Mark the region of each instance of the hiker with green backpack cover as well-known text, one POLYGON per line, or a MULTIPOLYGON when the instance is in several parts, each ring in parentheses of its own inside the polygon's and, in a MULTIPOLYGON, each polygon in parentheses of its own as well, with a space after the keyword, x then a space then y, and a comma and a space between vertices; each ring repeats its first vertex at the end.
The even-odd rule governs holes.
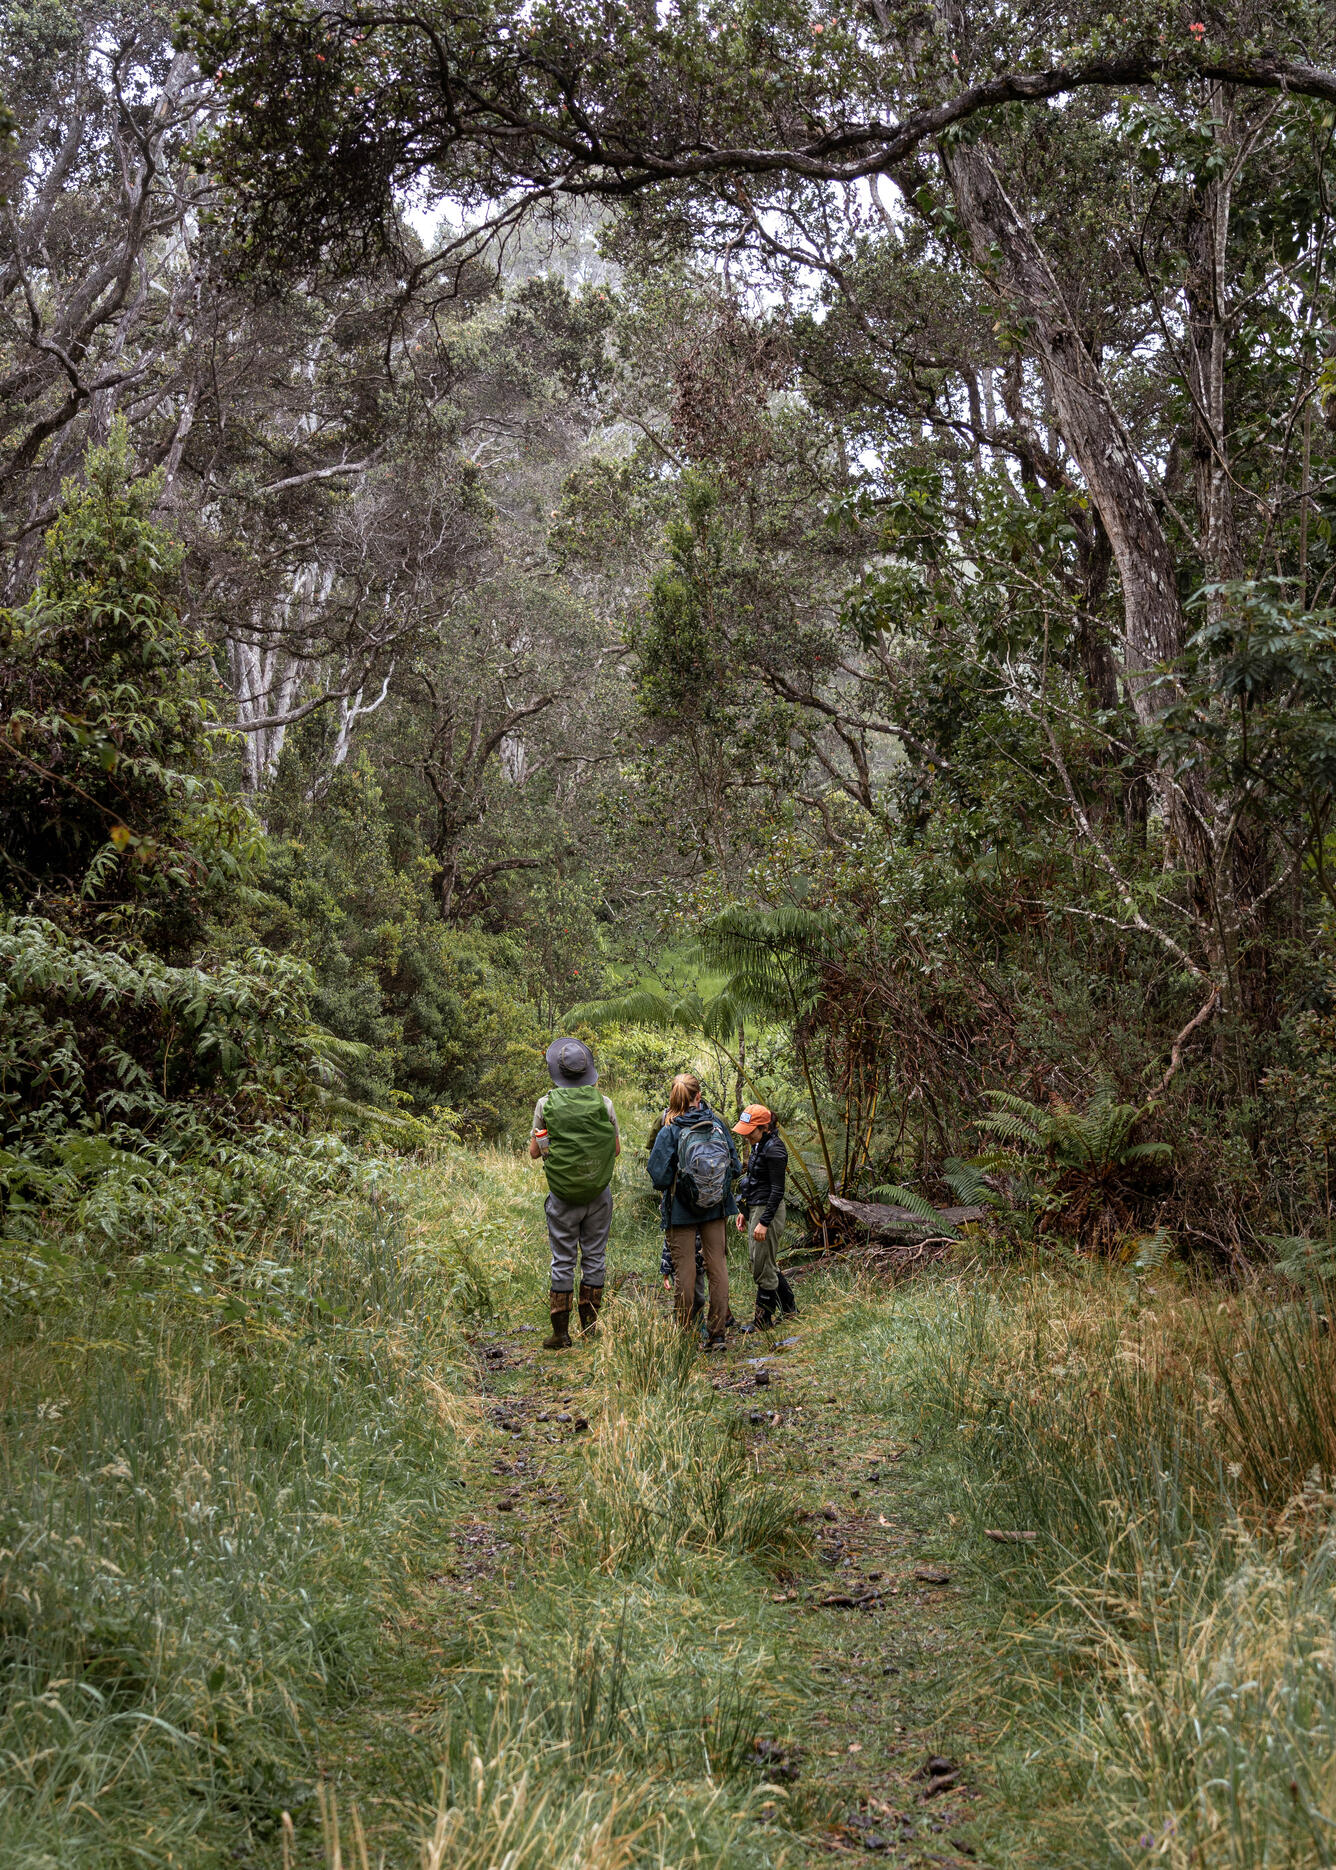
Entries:
POLYGON ((549 1191, 545 1205, 552 1259, 549 1306, 552 1329, 542 1348, 552 1350, 571 1348, 570 1321, 578 1259, 580 1276, 578 1306, 581 1330, 586 1336, 595 1331, 606 1279, 606 1250, 613 1212, 611 1181, 621 1136, 612 1102, 597 1090, 598 1071, 586 1046, 572 1038, 557 1038, 547 1050, 546 1061, 554 1088, 539 1099, 535 1109, 528 1154, 544 1163, 549 1191))

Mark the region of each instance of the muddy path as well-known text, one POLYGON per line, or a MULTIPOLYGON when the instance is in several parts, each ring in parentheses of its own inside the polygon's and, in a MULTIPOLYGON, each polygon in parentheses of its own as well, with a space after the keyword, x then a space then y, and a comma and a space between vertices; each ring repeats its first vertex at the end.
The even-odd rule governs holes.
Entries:
MULTIPOLYGON (((781 1734, 757 1734, 758 1765, 776 1784, 801 1786, 808 1822, 788 1846, 813 1862, 849 1854, 908 1864, 977 1864, 985 1860, 987 1793, 980 1762, 988 1731, 964 1692, 981 1644, 981 1607, 958 1561, 957 1531, 940 1502, 926 1451, 850 1379, 851 1344, 839 1312, 807 1288, 798 1316, 767 1338, 730 1336, 728 1353, 704 1368, 721 1407, 736 1418, 755 1468, 796 1494, 810 1553, 772 1576, 769 1597, 787 1621, 774 1669, 789 1678, 794 1714, 781 1734)), ((484 1614, 548 1561, 579 1492, 584 1459, 600 1424, 591 1345, 545 1354, 537 1328, 472 1341, 479 1420, 466 1469, 469 1510, 455 1530, 452 1555, 439 1580, 453 1608, 484 1614)))

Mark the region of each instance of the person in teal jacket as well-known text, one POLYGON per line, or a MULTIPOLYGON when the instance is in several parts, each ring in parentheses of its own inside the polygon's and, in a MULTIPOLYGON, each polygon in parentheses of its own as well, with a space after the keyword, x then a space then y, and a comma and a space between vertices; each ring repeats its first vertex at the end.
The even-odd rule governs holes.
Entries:
POLYGON ((723 1350, 729 1313, 725 1222, 738 1212, 733 1188, 743 1166, 725 1120, 703 1103, 701 1081, 692 1073, 675 1077, 668 1104, 668 1121, 655 1139, 648 1165, 651 1181, 662 1193, 662 1217, 673 1265, 677 1316, 684 1329, 690 1329, 695 1278, 695 1242, 699 1231, 708 1286, 708 1350, 723 1350), (687 1203, 679 1186, 679 1151, 686 1133, 706 1122, 715 1126, 727 1152, 728 1164, 721 1201, 702 1212, 687 1203))

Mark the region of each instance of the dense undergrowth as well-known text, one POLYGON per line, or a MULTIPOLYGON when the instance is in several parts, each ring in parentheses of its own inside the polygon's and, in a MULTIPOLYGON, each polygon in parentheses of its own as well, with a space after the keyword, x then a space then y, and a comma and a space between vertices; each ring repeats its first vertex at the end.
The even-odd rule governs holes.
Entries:
POLYGON ((1336 1392, 1325 1295, 1259 1289, 1240 1296, 1193 1288, 1163 1267, 1148 1281, 1124 1272, 1053 1266, 921 1287, 864 1312, 863 1358, 891 1381, 880 1406, 901 1409, 906 1375, 920 1431, 934 1448, 947 1498, 968 1528, 968 1548, 1002 1618, 986 1691, 1010 1737, 993 1764, 1008 1811, 997 1844, 1009 1862, 1264 1866, 1329 1864, 1336 1813, 1330 1770, 1336 1719, 1330 1644, 1336 1592, 1332 1527, 1336 1392))
MULTIPOLYGON (((294 1179, 287 1209, 261 1203, 218 1251, 169 1245, 154 1208, 128 1207, 102 1237, 71 1215, 63 1278, 36 1309, 12 1301, 0 1344, 4 1685, 0 1714, 0 1855, 19 1866, 327 1862, 336 1853, 404 1866, 770 1864, 801 1850, 826 1801, 816 1778, 778 1789, 757 1777, 754 1738, 800 1726, 809 1689, 789 1614, 770 1605, 775 1570, 810 1566, 796 1513, 802 1474, 749 1455, 737 1418, 654 1300, 654 1218, 633 1157, 618 1168, 614 1268, 638 1274, 611 1304, 599 1347, 504 1375, 480 1370, 480 1347, 542 1322, 546 1273, 538 1171, 515 1155, 450 1147, 416 1167, 340 1169, 321 1191, 294 1179), (492 1415, 518 1384, 555 1410, 577 1383, 592 1431, 552 1450, 552 1510, 508 1529, 467 1601, 458 1595, 457 1539, 490 1520, 483 1466, 497 1447, 492 1415)), ((812 1375, 849 1391, 869 1420, 921 1438, 945 1517, 953 1511, 975 1591, 995 1612, 983 1675, 957 1684, 959 1705, 985 1710, 995 1741, 973 1768, 994 1793, 985 1846, 997 1864, 1313 1866, 1329 1861, 1336 1704, 1331 1668, 1336 1381, 1324 1288, 1194 1289, 1172 1265, 1113 1269, 1049 1256, 1024 1268, 1000 1259, 886 1290, 830 1273, 804 1287, 802 1336, 812 1375)))
MULTIPOLYGON (((481 1407, 469 1340, 541 1317, 546 1271, 537 1173, 511 1156, 454 1149, 385 1183, 366 1170, 320 1192, 296 1179, 281 1222, 234 1228, 215 1250, 177 1245, 152 1208, 121 1211, 113 1251, 54 1253, 68 1277, 44 1287, 42 1311, 13 1302, 0 1341, 3 1692, 0 1696, 0 1857, 18 1866, 323 1861, 338 1828, 403 1862, 459 1865, 770 1863, 774 1847, 750 1820, 761 1793, 752 1748, 758 1720, 779 1719, 793 1691, 761 1586, 777 1562, 801 1558, 792 1497, 756 1472, 696 1364, 656 1306, 624 1298, 586 1378, 595 1437, 572 1453, 571 1510, 557 1515, 533 1554, 504 1557, 508 1581, 489 1607, 464 1609, 448 1581, 457 1528, 477 1521, 476 1460, 494 1433, 481 1407)), ((624 1251, 644 1244, 629 1173, 618 1195, 624 1251)))

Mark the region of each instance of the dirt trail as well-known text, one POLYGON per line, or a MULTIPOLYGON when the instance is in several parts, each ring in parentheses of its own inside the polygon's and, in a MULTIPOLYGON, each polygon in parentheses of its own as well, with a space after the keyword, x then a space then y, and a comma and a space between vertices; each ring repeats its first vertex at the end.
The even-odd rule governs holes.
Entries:
MULTIPOLYGON (((803 1306, 802 1315, 766 1341, 737 1336, 709 1376, 725 1407, 738 1411, 755 1462, 799 1492, 814 1550, 808 1563, 775 1578, 771 1598, 791 1615, 791 1639, 780 1665, 800 1689, 796 1717, 765 1767, 772 1779, 796 1775, 814 1815, 798 1846, 812 1862, 847 1853, 906 1864, 979 1864, 983 1851, 970 1834, 984 1801, 973 1771, 980 1730, 954 1709, 977 1633, 977 1610, 948 1556, 952 1543, 916 1444, 898 1439, 891 1422, 866 1410, 840 1367, 842 1340, 823 1330, 822 1308, 803 1306)), ((579 1486, 584 1444, 597 1428, 588 1345, 558 1355, 541 1351, 539 1332, 523 1328, 473 1345, 482 1418, 465 1473, 470 1509, 455 1529, 454 1554, 439 1579, 453 1608, 483 1612, 549 1551, 579 1486)))

